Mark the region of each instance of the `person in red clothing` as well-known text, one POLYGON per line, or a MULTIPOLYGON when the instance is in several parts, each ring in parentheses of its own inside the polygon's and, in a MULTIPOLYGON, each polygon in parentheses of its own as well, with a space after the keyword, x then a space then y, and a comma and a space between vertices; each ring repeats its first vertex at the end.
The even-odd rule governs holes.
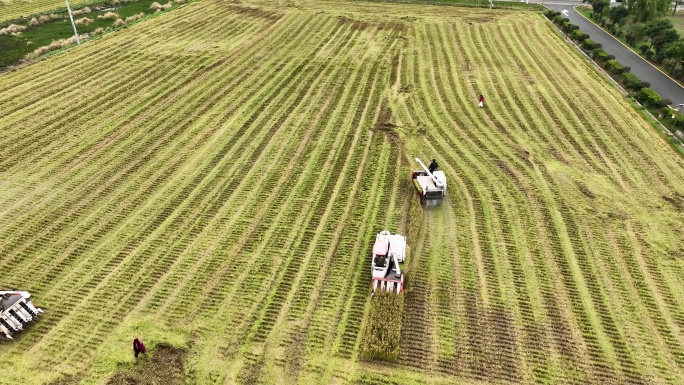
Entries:
POLYGON ((479 107, 482 108, 484 107, 484 99, 483 95, 480 95, 479 100, 479 107))
POLYGON ((146 355, 146 349, 144 344, 137 338, 135 338, 133 342, 133 347, 135 358, 135 362, 138 363, 138 355, 141 353, 146 355))

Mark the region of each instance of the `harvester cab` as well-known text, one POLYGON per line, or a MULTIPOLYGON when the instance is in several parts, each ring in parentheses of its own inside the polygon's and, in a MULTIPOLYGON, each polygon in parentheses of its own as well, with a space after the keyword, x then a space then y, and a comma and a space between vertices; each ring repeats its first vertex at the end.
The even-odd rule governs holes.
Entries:
POLYGON ((35 307, 30 299, 30 293, 23 291, 0 291, 0 332, 5 335, 8 339, 13 339, 12 334, 23 330, 23 326, 35 319, 40 314, 45 312, 41 309, 35 307))
POLYGON ((404 262, 406 257, 406 238, 398 234, 392 234, 388 231, 381 231, 376 237, 372 252, 371 268, 372 278, 371 297, 379 290, 393 292, 399 294, 403 293, 404 277, 399 264, 404 262))
POLYGON ((420 197, 421 204, 431 206, 440 204, 442 200, 446 195, 447 186, 446 177, 443 171, 438 170, 430 173, 430 171, 419 158, 414 158, 422 168, 421 170, 412 171, 411 178, 420 197))

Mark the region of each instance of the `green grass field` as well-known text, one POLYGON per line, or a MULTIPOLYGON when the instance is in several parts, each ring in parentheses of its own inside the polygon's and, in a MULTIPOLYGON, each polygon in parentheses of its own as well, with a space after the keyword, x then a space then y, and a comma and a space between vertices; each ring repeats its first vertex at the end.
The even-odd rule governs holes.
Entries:
POLYGON ((607 384, 680 384, 684 378, 684 184, 684 161, 628 101, 555 33, 543 16, 533 12, 374 2, 244 0, 239 4, 202 0, 0 76, 0 189, 0 287, 27 289, 46 314, 12 341, 0 341, 3 383, 40 384, 311 384, 607 384), (370 254, 376 232, 384 229, 409 235, 399 355, 395 364, 361 359, 363 330, 369 318, 370 254), (409 177, 415 157, 437 160, 448 179, 448 198, 439 208, 419 209, 409 177), (152 353, 135 366, 130 342, 139 336, 152 353), (486 109, 477 108, 478 95, 485 95, 486 109))

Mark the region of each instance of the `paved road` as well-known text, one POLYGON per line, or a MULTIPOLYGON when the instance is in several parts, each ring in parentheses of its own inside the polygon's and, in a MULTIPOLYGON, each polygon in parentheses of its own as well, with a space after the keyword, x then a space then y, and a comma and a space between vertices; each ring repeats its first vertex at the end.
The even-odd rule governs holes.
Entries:
POLYGON ((582 5, 581 1, 556 0, 544 1, 544 5, 556 11, 561 11, 568 10, 567 15, 563 15, 572 23, 579 26, 580 30, 589 35, 592 40, 601 44, 603 49, 609 54, 614 55, 617 61, 623 65, 631 67, 631 72, 643 81, 649 82, 652 88, 664 98, 671 100, 675 107, 679 104, 684 102, 684 88, 660 72, 639 56, 627 48, 614 38, 586 19, 573 8, 573 6, 582 5))

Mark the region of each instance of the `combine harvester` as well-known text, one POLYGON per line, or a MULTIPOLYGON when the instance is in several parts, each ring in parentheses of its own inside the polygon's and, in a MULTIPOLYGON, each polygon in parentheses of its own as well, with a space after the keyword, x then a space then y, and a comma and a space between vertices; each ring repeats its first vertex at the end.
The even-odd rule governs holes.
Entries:
POLYGON ((429 170, 419 158, 415 158, 422 168, 421 170, 412 171, 411 178, 419 194, 421 203, 428 206, 439 205, 444 197, 446 197, 447 184, 444 172, 437 170, 431 173, 429 170))
POLYGON ((371 298, 378 290, 392 292, 399 294, 403 293, 404 283, 404 276, 399 265, 405 261, 406 255, 406 237, 398 234, 392 234, 388 231, 381 231, 377 236, 372 252, 372 275, 371 298))
POLYGON ((30 293, 23 291, 0 291, 0 332, 4 333, 8 339, 13 339, 12 334, 23 330, 23 326, 37 317, 41 313, 45 313, 42 309, 34 307, 30 299, 30 293))

